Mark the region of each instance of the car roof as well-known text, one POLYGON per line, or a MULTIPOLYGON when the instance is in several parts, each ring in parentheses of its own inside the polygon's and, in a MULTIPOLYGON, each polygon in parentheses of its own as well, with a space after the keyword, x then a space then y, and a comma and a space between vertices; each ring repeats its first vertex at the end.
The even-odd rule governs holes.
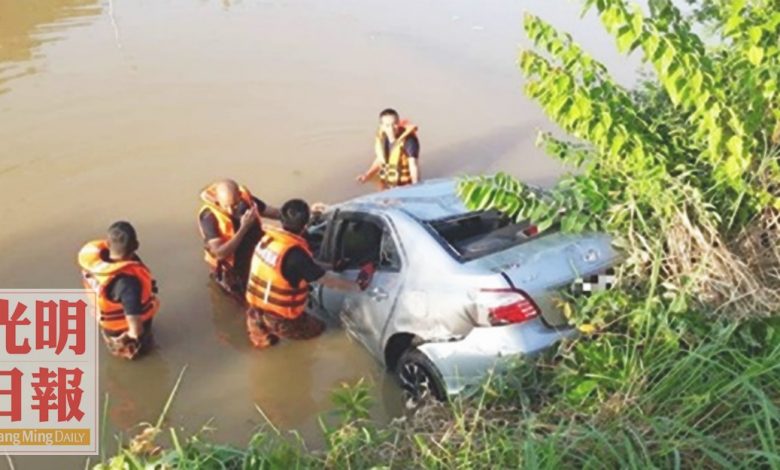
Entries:
POLYGON ((372 208, 381 211, 392 209, 400 210, 421 221, 429 221, 459 215, 469 212, 457 194, 457 180, 453 178, 428 180, 418 184, 391 189, 366 195, 351 200, 346 204, 360 206, 364 209, 372 208))

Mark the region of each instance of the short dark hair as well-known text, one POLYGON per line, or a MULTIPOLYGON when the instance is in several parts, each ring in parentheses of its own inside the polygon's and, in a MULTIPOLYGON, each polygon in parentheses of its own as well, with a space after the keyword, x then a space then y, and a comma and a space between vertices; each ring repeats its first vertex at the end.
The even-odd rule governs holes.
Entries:
POLYGON ((397 111, 394 109, 390 108, 386 108, 380 112, 379 116, 380 120, 382 117, 389 116, 393 116, 397 119, 399 119, 399 115, 397 111))
POLYGON ((112 224, 108 229, 108 240, 111 251, 122 256, 126 256, 134 252, 138 247, 137 235, 135 229, 129 222, 123 221, 119 221, 112 224))
POLYGON ((301 233, 304 229, 309 221, 310 217, 310 209, 308 204, 304 201, 300 199, 294 199, 286 202, 281 208, 281 216, 280 218, 282 226, 285 230, 294 233, 301 233))

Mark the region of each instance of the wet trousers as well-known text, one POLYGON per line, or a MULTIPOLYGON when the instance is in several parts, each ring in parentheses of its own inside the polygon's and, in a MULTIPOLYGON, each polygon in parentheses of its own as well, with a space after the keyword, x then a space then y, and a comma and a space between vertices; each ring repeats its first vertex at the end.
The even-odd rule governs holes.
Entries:
POLYGON ((129 360, 133 360, 141 354, 151 348, 152 342, 151 324, 145 325, 144 332, 137 340, 132 339, 126 336, 122 336, 121 333, 112 332, 101 329, 101 335, 108 350, 113 356, 129 360))
POLYGON ((250 340, 255 348, 262 349, 275 345, 282 337, 294 340, 301 340, 310 339, 318 336, 325 330, 325 324, 315 317, 305 313, 294 319, 288 319, 272 314, 249 308, 246 313, 247 319, 247 328, 250 340))

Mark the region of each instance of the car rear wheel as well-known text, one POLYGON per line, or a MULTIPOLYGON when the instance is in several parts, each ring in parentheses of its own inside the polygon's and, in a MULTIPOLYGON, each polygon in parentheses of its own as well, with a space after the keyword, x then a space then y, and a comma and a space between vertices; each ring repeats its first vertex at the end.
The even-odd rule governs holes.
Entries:
POLYGON ((408 349, 403 353, 396 366, 396 377, 401 387, 405 405, 407 409, 412 410, 432 399, 443 401, 446 397, 443 381, 440 373, 434 364, 429 360, 427 356, 416 348, 412 347, 408 349))

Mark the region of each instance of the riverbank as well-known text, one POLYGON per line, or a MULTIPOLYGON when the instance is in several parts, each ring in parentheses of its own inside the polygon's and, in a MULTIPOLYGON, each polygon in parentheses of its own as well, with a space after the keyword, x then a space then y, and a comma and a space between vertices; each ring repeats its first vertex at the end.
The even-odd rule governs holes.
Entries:
POLYGON ((429 405, 412 415, 381 426, 367 418, 371 395, 365 382, 343 387, 333 393, 334 413, 322 420, 326 447, 312 452, 295 433, 282 433, 267 421, 244 448, 211 442, 208 431, 184 438, 172 428, 159 430, 172 444, 160 449, 152 438, 157 431, 146 431, 97 468, 144 468, 149 464, 172 468, 670 468, 748 468, 771 467, 780 464, 780 450, 776 429, 780 416, 780 323, 764 320, 746 323, 739 327, 729 326, 694 313, 670 316, 666 310, 647 311, 640 329, 648 334, 638 336, 612 329, 567 344, 532 363, 518 364, 510 373, 494 376, 473 396, 446 404, 429 405))

